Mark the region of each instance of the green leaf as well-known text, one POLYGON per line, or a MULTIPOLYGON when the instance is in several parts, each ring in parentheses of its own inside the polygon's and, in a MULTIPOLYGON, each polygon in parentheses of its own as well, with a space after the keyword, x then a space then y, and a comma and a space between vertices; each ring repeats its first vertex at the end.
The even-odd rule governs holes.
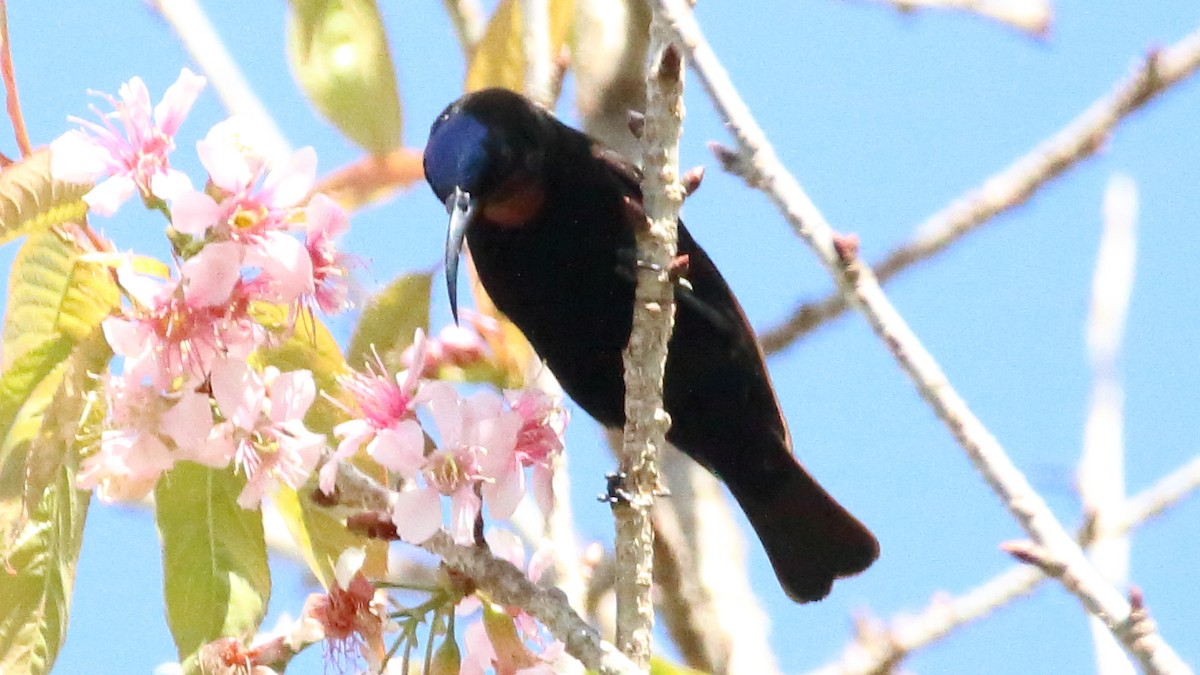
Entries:
MULTIPOLYGON (((464 89, 469 92, 490 87, 502 87, 516 91, 523 91, 525 87, 526 62, 521 12, 519 0, 502 0, 493 15, 468 67, 464 89)), ((569 35, 574 15, 574 0, 549 0, 550 24, 550 52, 545 58, 556 59, 569 35)))
POLYGON ((254 634, 266 611, 270 594, 270 577, 260 511, 242 509, 235 501, 246 481, 228 469, 217 470, 182 461, 161 478, 155 490, 156 518, 163 549, 164 592, 168 622, 182 661, 204 644, 223 636, 245 637, 254 634))
POLYGON ((353 367, 362 368, 368 363, 373 363, 372 347, 377 351, 387 367, 393 371, 403 370, 401 358, 404 349, 411 344, 417 327, 429 331, 430 298, 432 283, 432 273, 415 273, 402 276, 394 280, 367 303, 362 312, 346 353, 347 362, 353 367))
POLYGON ((364 548, 368 556, 361 571, 370 578, 383 578, 387 576, 387 542, 363 537, 352 532, 328 511, 317 506, 303 494, 283 485, 271 498, 289 531, 304 556, 309 568, 325 588, 329 588, 334 579, 334 568, 338 558, 347 548, 364 548))
POLYGON ((33 234, 18 250, 9 275, 7 307, 2 337, 3 367, 7 369, 22 353, 55 335, 62 334, 79 342, 88 337, 119 303, 119 293, 108 266, 83 260, 78 247, 52 230, 33 234))
POLYGON ((49 149, 42 149, 17 163, 5 168, 0 174, 0 246, 22 235, 45 230, 55 225, 80 221, 86 216, 87 206, 82 198, 93 186, 68 183, 54 180, 50 176, 49 149))
POLYGON ((47 490, 11 546, 3 546, 3 559, 16 574, 0 572, 0 666, 0 673, 49 673, 65 639, 76 568, 90 494, 74 488, 75 475, 71 465, 60 466, 54 486, 47 490))
POLYGON ((53 481, 73 450, 77 452, 85 441, 80 438, 98 438, 99 423, 103 418, 104 402, 94 395, 102 382, 95 374, 104 372, 113 355, 99 328, 89 338, 75 345, 62 370, 61 376, 50 377, 45 381, 58 383, 48 402, 40 411, 40 429, 30 445, 25 476, 25 507, 31 509, 42 497, 42 493, 53 481), (80 436, 81 426, 93 434, 80 436))
POLYGON ((401 144, 401 111, 396 80, 383 24, 375 0, 291 0, 288 21, 288 51, 291 64, 299 83, 320 112, 350 139, 374 155, 384 155, 401 144))
POLYGON ((71 353, 73 342, 65 336, 56 336, 27 351, 0 378, 0 479, 0 523, 4 523, 5 529, 0 534, 0 541, 10 541, 24 528, 28 513, 26 502, 27 489, 26 482, 34 442, 40 432, 45 412, 61 382, 66 371, 65 361, 71 353))

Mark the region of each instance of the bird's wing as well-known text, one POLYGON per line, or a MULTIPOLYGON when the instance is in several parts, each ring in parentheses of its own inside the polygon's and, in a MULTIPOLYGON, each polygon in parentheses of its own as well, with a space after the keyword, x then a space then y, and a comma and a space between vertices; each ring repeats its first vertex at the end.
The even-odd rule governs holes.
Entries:
POLYGON ((594 142, 592 148, 593 156, 607 166, 622 185, 631 192, 631 196, 635 196, 639 202, 642 198, 641 187, 643 172, 628 159, 616 151, 598 142, 594 142))

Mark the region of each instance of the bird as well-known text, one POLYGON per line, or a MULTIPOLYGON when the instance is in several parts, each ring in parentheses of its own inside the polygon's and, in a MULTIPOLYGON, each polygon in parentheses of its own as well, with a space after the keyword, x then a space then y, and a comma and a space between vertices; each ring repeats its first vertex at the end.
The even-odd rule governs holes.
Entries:
MULTIPOLYGON (((457 321, 457 265, 465 239, 480 283, 497 308, 519 328, 571 399, 604 427, 619 429, 624 425, 623 351, 631 333, 637 260, 634 219, 629 216, 630 204, 641 205, 640 172, 632 163, 517 92, 494 87, 469 93, 448 105, 432 124, 423 159, 426 180, 449 214, 444 264, 451 309, 457 321)), ((743 309, 713 262, 680 221, 678 228, 678 253, 686 268, 675 288, 676 316, 664 374, 664 407, 672 421, 666 439, 725 483, 756 533, 784 591, 795 603, 819 600, 828 595, 835 579, 861 573, 879 557, 879 545, 872 532, 828 494, 795 458, 788 429, 760 347, 743 309)))

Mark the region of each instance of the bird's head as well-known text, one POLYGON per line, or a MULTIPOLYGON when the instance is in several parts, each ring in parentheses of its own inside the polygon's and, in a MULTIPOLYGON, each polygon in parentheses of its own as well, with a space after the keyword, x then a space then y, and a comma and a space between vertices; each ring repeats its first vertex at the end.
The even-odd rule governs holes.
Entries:
POLYGON ((527 98, 506 89, 488 89, 465 95, 447 107, 432 124, 424 155, 425 177, 438 198, 445 204, 450 217, 445 252, 446 272, 452 312, 457 322, 457 269, 459 257, 467 231, 482 215, 489 223, 502 227, 520 227, 540 209, 544 195, 542 180, 546 151, 546 133, 549 116, 527 98))

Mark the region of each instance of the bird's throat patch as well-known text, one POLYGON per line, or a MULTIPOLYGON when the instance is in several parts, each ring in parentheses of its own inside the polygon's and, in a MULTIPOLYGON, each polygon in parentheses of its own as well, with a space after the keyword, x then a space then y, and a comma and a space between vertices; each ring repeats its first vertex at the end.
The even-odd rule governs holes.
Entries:
POLYGON ((537 217, 545 201, 545 190, 537 181, 527 180, 520 180, 502 190, 499 196, 487 200, 483 206, 483 217, 490 222, 505 228, 521 228, 537 217))

